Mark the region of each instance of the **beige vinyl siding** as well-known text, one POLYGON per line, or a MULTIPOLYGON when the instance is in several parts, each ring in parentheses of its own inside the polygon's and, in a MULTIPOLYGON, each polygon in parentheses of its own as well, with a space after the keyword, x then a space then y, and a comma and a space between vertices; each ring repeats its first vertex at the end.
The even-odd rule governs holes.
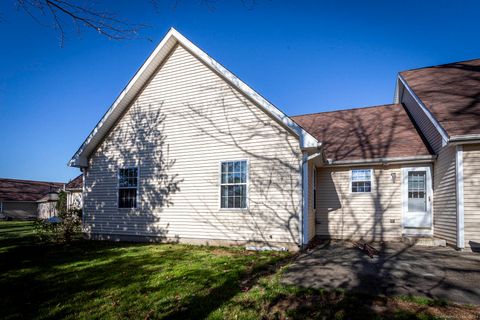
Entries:
POLYGON ((159 236, 171 239, 194 239, 236 241, 240 242, 257 241, 264 243, 299 243, 298 223, 301 206, 301 155, 298 139, 230 86, 220 77, 182 47, 178 45, 115 127, 90 159, 90 166, 85 175, 85 189, 84 208, 86 231, 95 234, 107 234, 159 236), (220 209, 220 196, 219 181, 220 161, 246 159, 249 163, 249 179, 248 183, 249 205, 248 210, 230 209, 220 209), (137 209, 117 209, 117 169, 128 166, 139 166, 139 205, 137 209))
POLYGON ((434 194, 433 199, 433 208, 434 236, 444 239, 452 245, 456 245, 457 212, 456 191, 456 149, 454 145, 441 149, 434 165, 433 190, 434 194))
POLYGON ((465 246, 480 249, 480 144, 474 145, 463 145, 463 156, 464 190, 464 208, 465 246))
POLYGON ((318 202, 316 231, 318 236, 340 239, 363 238, 376 241, 400 238, 402 234, 401 221, 402 215, 401 166, 376 166, 368 168, 373 168, 373 181, 371 193, 350 193, 350 168, 318 168, 318 181, 319 187, 317 191, 318 202), (395 182, 392 182, 392 174, 395 174, 395 182))
POLYGON ((437 153, 442 147, 442 137, 434 125, 422 109, 417 103, 410 93, 404 88, 401 101, 406 107, 413 118, 417 126, 421 131, 433 150, 437 153))

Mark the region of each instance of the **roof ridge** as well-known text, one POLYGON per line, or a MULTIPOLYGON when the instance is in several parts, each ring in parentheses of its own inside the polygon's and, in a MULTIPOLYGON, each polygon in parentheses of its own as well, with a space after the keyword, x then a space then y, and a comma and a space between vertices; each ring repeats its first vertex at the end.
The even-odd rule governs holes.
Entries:
POLYGON ((377 108, 392 106, 397 105, 402 105, 398 103, 389 103, 391 104, 378 105, 372 106, 360 107, 344 109, 335 110, 319 112, 309 113, 304 114, 292 115, 289 117, 295 117, 311 115, 322 114, 329 113, 333 113, 345 111, 362 110, 364 109, 377 108))
POLYGON ((469 59, 460 61, 456 61, 447 63, 442 63, 440 64, 427 66, 415 68, 404 70, 399 72, 399 74, 401 74, 405 72, 413 71, 417 70, 433 68, 437 67, 441 67, 443 66, 456 64, 474 61, 476 60, 480 60, 480 58, 475 58, 473 59, 469 59))
POLYGON ((55 184, 66 184, 63 182, 45 181, 34 180, 30 180, 13 178, 0 178, 0 181, 8 181, 24 183, 38 183, 55 184))

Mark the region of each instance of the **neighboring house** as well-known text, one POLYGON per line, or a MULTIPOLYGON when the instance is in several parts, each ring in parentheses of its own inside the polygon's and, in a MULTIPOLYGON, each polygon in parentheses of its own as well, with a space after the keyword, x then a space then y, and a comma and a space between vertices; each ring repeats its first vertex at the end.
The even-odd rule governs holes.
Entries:
POLYGON ((67 194, 67 208, 72 209, 81 209, 83 204, 82 198, 83 182, 83 175, 81 174, 66 184, 65 183, 64 189, 67 194))
POLYGON ((476 246, 480 241, 479 197, 480 193, 478 159, 480 152, 480 109, 476 97, 480 95, 478 62, 469 62, 400 73, 394 104, 289 117, 172 28, 123 91, 69 162, 70 166, 79 167, 83 173, 83 214, 85 235, 95 239, 165 241, 211 244, 239 244, 297 249, 306 245, 315 237, 348 239, 397 240, 405 236, 436 236, 459 248, 476 246))
POLYGON ((46 216, 47 218, 51 214, 50 205, 48 194, 59 190, 63 185, 63 183, 25 180, 11 179, 0 179, 0 216, 10 219, 18 219, 23 220, 46 216))
POLYGON ((83 176, 81 175, 66 184, 57 182, 36 181, 12 179, 0 179, 0 217, 18 220, 25 220, 38 218, 43 219, 47 219, 57 215, 56 204, 56 194, 63 189, 67 194, 67 207, 72 208, 81 209, 82 205, 82 192, 83 176))

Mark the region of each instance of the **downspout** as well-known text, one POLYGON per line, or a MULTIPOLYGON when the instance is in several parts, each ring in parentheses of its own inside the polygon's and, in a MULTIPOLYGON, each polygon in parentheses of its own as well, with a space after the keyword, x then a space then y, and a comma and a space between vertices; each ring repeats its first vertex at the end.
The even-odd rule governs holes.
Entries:
POLYGON ((80 168, 80 169, 82 173, 82 188, 81 201, 82 209, 81 207, 82 213, 82 233, 85 233, 85 209, 84 211, 85 203, 85 180, 87 179, 85 179, 87 168, 80 168))
POLYGON ((301 168, 302 172, 302 212, 300 216, 300 247, 303 248, 308 242, 308 183, 308 153, 305 151, 303 151, 302 156, 302 164, 301 168))
POLYGON ((308 162, 319 156, 323 154, 321 151, 309 156, 307 151, 303 151, 302 156, 302 213, 300 216, 300 227, 301 225, 300 234, 300 244, 302 248, 308 244, 309 240, 309 227, 308 229, 309 221, 309 171, 308 162))
POLYGON ((457 249, 464 249, 465 245, 464 230, 464 187, 463 164, 463 145, 457 145, 456 150, 456 173, 457 207, 457 249))

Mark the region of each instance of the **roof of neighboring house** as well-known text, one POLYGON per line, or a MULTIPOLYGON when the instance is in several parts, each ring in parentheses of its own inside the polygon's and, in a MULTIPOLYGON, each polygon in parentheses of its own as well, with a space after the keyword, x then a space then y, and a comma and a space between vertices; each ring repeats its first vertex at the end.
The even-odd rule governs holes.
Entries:
POLYGON ((75 178, 67 183, 65 186, 66 189, 82 189, 83 187, 83 174, 81 174, 75 178))
POLYGON ((36 181, 26 180, 12 179, 0 178, 0 201, 37 201, 44 197, 48 192, 57 190, 63 186, 63 183, 57 182, 36 181))
POLYGON ((458 62, 401 72, 400 74, 424 105, 434 116, 445 130, 450 137, 457 136, 475 134, 480 134, 480 59, 476 59, 462 62, 458 62))
POLYGON ((405 108, 400 104, 392 104, 370 107, 294 116, 291 118, 318 139, 316 140, 322 141, 326 157, 335 161, 363 160, 370 159, 401 158, 419 156, 430 156, 431 153, 413 124, 405 108))
POLYGON ((142 66, 140 68, 86 139, 69 162, 67 165, 77 167, 88 167, 87 159, 120 117, 131 104, 157 70, 160 65, 169 57, 169 53, 178 45, 182 45, 193 55, 201 61, 225 80, 233 87, 250 99, 257 106, 278 122, 298 136, 302 147, 306 147, 317 148, 318 141, 294 122, 287 115, 264 98, 245 83, 173 28, 171 28, 142 66))

